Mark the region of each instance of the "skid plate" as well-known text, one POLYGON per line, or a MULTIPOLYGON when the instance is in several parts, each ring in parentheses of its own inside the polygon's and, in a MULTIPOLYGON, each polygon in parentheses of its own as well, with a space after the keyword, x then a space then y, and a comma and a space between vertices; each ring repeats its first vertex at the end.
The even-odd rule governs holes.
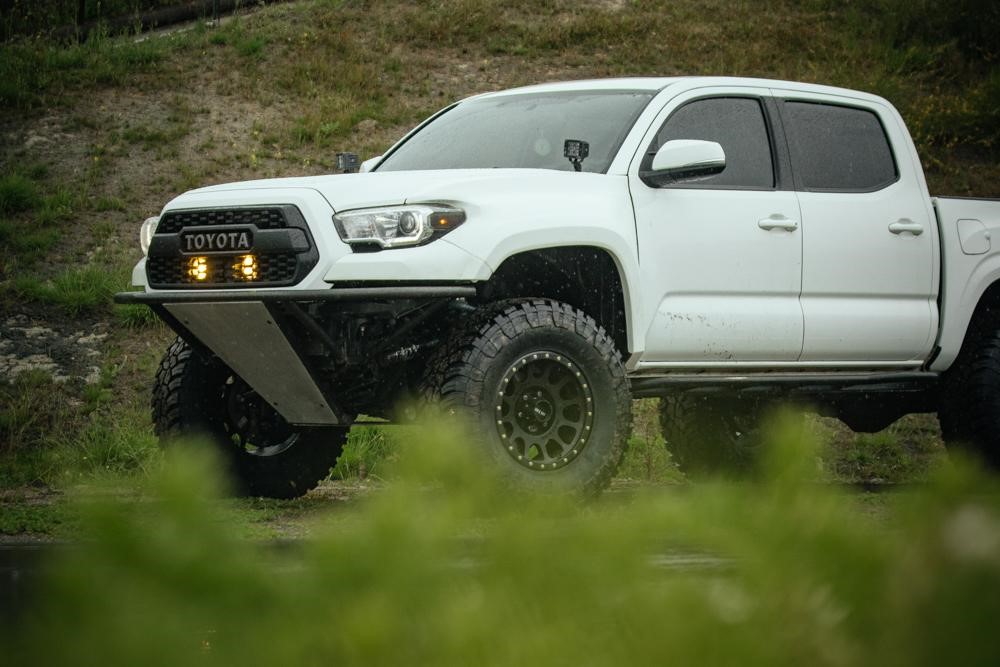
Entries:
POLYGON ((333 425, 341 423, 303 363, 262 302, 167 303, 163 306, 192 334, 212 351, 282 415, 290 424, 309 425, 333 425))

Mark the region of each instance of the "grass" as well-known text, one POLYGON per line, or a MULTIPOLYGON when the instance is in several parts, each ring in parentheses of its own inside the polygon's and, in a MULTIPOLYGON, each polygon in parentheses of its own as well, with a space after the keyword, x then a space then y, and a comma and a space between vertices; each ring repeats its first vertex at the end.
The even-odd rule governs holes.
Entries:
POLYGON ((79 530, 72 506, 57 499, 20 494, 0 498, 0 534, 7 535, 68 536, 79 530))
POLYGON ((7 454, 15 451, 31 449, 36 443, 53 430, 58 423, 63 421, 66 411, 64 398, 48 373, 37 371, 29 371, 20 374, 12 382, 0 384, 0 396, 3 400, 4 410, 0 412, 0 452, 7 454))
MULTIPOLYGON (((400 462, 400 481, 356 506, 349 517, 335 510, 315 524, 309 540, 282 550, 254 546, 230 520, 232 507, 212 499, 212 463, 186 457, 171 459, 142 492, 146 502, 101 490, 74 503, 82 538, 73 549, 58 552, 45 585, 28 614, 0 628, 0 646, 15 664, 299 664, 303 663, 464 665, 565 664, 873 665, 997 664, 1000 650, 990 630, 1000 609, 1000 494, 995 483, 962 466, 941 472, 928 488, 902 497, 893 506, 893 529, 855 509, 842 495, 809 483, 816 450, 777 428, 761 482, 743 485, 709 484, 582 507, 576 500, 505 493, 471 458, 456 436, 427 426, 400 462)), ((266 517, 269 504, 248 508, 266 517)))
POLYGON ((94 202, 94 210, 98 212, 121 211, 127 211, 127 204, 125 200, 120 197, 114 196, 101 196, 94 202))
POLYGON ((904 417, 886 429, 873 434, 854 434, 833 420, 817 420, 813 423, 825 437, 826 445, 823 451, 824 465, 832 478, 844 481, 870 483, 888 482, 895 483, 920 481, 947 455, 940 439, 940 430, 934 415, 922 414, 904 417))
POLYGON ((98 384, 76 387, 66 383, 56 383, 47 372, 25 371, 9 382, 0 383, 0 474, 0 488, 14 488, 26 485, 61 487, 98 476, 111 475, 123 483, 129 476, 146 472, 158 458, 158 447, 152 432, 146 401, 122 394, 115 368, 105 367, 98 384))
POLYGON ((51 228, 59 223, 68 221, 80 207, 80 196, 67 186, 59 186, 52 194, 42 197, 35 213, 34 221, 38 226, 51 228))
POLYGON ((32 268, 50 252, 63 237, 63 227, 78 214, 83 205, 83 198, 78 189, 63 185, 50 185, 48 167, 43 164, 34 164, 8 171, 0 177, 0 278, 32 268))
POLYGON ((398 456, 401 441, 405 441, 412 429, 403 427, 379 427, 363 426, 352 428, 343 450, 332 473, 334 477, 341 479, 364 479, 370 477, 378 479, 384 476, 398 456))
POLYGON ((135 81, 138 74, 157 71, 167 53, 163 43, 154 39, 138 43, 113 38, 103 34, 96 34, 84 44, 62 45, 39 39, 17 40, 0 45, 0 108, 7 107, 20 110, 29 110, 67 102, 72 93, 86 87, 123 85, 135 81))
POLYGON ((96 412, 88 419, 79 432, 59 436, 53 450, 51 465, 65 476, 61 483, 91 479, 96 475, 109 476, 116 479, 136 473, 146 473, 159 457, 158 445, 150 424, 148 410, 143 407, 131 407, 127 409, 107 410, 96 412))
POLYGON ((644 399, 633 402, 633 429, 624 458, 618 472, 618 477, 648 483, 676 483, 684 481, 684 476, 674 463, 660 431, 658 414, 659 406, 659 399, 644 399))
POLYGON ((110 309, 113 294, 124 289, 127 282, 122 269, 114 266, 110 267, 99 264, 92 264, 77 268, 66 269, 50 280, 44 280, 31 276, 16 278, 13 282, 13 289, 17 296, 27 301, 56 306, 68 315, 73 316, 110 309))
POLYGON ((9 487, 53 481, 51 458, 54 435, 75 423, 74 412, 68 407, 70 394, 67 388, 53 382, 50 374, 39 371, 29 371, 20 374, 10 382, 0 384, 0 456, 4 462, 0 469, 0 487, 9 487))
POLYGON ((119 304, 114 306, 114 311, 115 317, 119 324, 127 330, 131 331, 152 328, 165 328, 161 321, 150 308, 144 305, 136 304, 119 304))
POLYGON ((3 262, 4 269, 0 274, 10 274, 14 266, 30 266, 42 259, 61 237, 60 231, 52 228, 35 228, 31 225, 8 220, 0 220, 0 255, 6 255, 9 259, 3 262))
POLYGON ((41 200, 36 183, 31 179, 19 173, 10 173, 0 178, 0 217, 32 210, 39 204, 41 200))
POLYGON ((126 128, 121 134, 121 139, 126 142, 139 144, 147 150, 151 150, 175 143, 188 134, 189 129, 186 125, 178 123, 172 123, 164 127, 139 126, 126 128))

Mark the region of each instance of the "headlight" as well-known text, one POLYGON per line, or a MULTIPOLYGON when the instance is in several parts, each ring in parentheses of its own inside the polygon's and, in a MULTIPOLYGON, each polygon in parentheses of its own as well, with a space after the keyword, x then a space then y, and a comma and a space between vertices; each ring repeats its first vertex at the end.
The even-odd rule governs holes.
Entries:
POLYGON ((419 245, 450 231, 466 221, 465 212, 457 208, 441 205, 404 205, 342 212, 333 216, 333 221, 342 239, 349 244, 376 244, 383 248, 392 248, 419 245))
POLYGON ((147 255, 154 234, 159 220, 159 216, 155 216, 146 219, 142 224, 140 230, 140 244, 143 254, 147 255))

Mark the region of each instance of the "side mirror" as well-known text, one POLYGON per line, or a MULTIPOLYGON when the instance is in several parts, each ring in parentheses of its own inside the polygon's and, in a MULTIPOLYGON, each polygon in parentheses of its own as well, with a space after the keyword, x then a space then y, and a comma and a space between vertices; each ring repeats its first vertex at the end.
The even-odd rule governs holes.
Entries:
POLYGON ((368 172, 381 160, 383 156, 379 155, 364 161, 361 163, 359 171, 360 173, 364 173, 368 172))
POLYGON ((724 150, 717 142, 697 140, 670 140, 659 148, 653 158, 650 171, 640 171, 640 178, 649 185, 657 187, 674 182, 688 181, 711 176, 721 173, 725 169, 726 161, 724 150))

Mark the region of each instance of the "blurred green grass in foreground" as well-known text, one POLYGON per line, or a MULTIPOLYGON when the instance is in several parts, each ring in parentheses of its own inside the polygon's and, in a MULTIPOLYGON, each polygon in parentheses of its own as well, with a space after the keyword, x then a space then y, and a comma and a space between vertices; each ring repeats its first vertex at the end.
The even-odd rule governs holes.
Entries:
POLYGON ((246 664, 432 665, 628 665, 632 664, 837 665, 1000 664, 1000 645, 992 632, 1000 612, 1000 497, 995 481, 960 463, 941 468, 927 488, 914 493, 891 528, 858 515, 839 490, 816 484, 816 451, 794 418, 776 418, 758 480, 741 484, 709 483, 594 501, 521 494, 498 486, 457 434, 428 425, 399 456, 397 480, 290 551, 267 548, 239 538, 204 489, 215 488, 211 462, 191 453, 171 457, 151 480, 145 501, 124 502, 101 492, 80 500, 83 538, 59 557, 37 605, 14 626, 0 629, 0 648, 7 664, 144 665, 246 664))

